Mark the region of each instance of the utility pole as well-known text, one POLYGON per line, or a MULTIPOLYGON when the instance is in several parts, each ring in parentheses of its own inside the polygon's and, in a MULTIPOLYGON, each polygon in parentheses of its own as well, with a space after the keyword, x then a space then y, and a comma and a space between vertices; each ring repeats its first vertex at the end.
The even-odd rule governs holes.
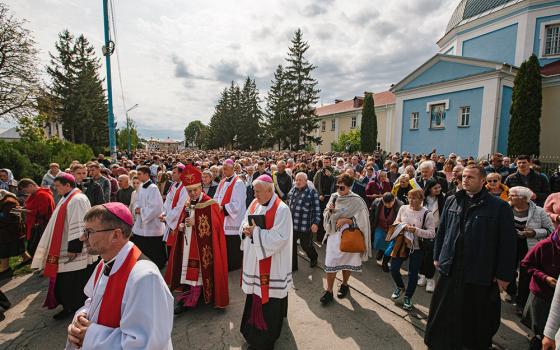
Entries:
POLYGON ((104 32, 105 44, 102 50, 105 57, 106 65, 107 94, 108 102, 108 118, 109 146, 112 162, 116 162, 116 147, 115 126, 113 110, 112 92, 111 73, 111 64, 110 57, 114 50, 114 42, 110 40, 110 36, 108 8, 108 0, 103 0, 104 32))
POLYGON ((130 157, 131 153, 131 121, 128 115, 128 112, 138 107, 140 105, 136 104, 127 110, 126 111, 126 121, 127 125, 128 143, 128 154, 130 157))

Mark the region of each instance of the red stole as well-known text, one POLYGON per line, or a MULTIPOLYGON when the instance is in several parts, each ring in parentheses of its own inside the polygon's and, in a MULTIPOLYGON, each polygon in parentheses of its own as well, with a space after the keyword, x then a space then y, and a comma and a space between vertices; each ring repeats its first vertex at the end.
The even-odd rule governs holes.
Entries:
POLYGON ((181 191, 183 187, 183 186, 182 182, 176 189, 174 193, 174 196, 172 202, 172 209, 174 209, 177 205, 180 195, 181 191))
POLYGON ((56 277, 58 270, 58 262, 60 257, 60 253, 63 234, 65 223, 66 213, 68 204, 75 195, 81 192, 77 189, 72 193, 70 194, 64 203, 63 203, 58 211, 53 231, 53 234, 51 238, 51 242, 47 259, 44 270, 43 275, 47 277, 54 278, 56 277))
MULTIPOLYGON (((272 257, 269 257, 259 261, 259 269, 260 283, 262 304, 266 304, 269 300, 269 295, 270 273, 271 267, 272 257)), ((265 214, 265 229, 270 230, 274 225, 274 221, 277 210, 281 202, 280 198, 277 196, 272 206, 265 214)), ((256 199, 250 205, 249 213, 252 215, 258 203, 256 199)))
MULTIPOLYGON (((200 265, 212 260, 212 270, 209 264, 205 280, 204 266, 202 271, 203 275, 203 286, 205 300, 208 304, 213 297, 214 306, 220 308, 226 307, 229 303, 227 256, 225 240, 225 235, 223 229, 223 216, 217 203, 213 203, 205 208, 195 208, 195 225, 192 230, 191 243, 189 247, 189 258, 186 279, 194 281, 198 281, 198 269, 200 265), (201 214, 206 214, 211 234, 208 238, 211 249, 210 254, 202 252, 198 247, 202 247, 199 235, 196 229, 203 220, 199 219, 201 214), (206 288, 210 294, 207 294, 206 288)), ((164 277, 165 281, 169 286, 172 292, 180 286, 182 270, 183 255, 184 241, 184 233, 177 230, 175 234, 176 238, 169 254, 169 258, 164 277)), ((197 206, 213 199, 203 193, 202 198, 197 206)), ((185 211, 183 210, 180 217, 179 222, 184 222, 186 215, 185 211)), ((201 228, 207 224, 204 222, 201 228)))
MULTIPOLYGON (((226 191, 222 200, 220 204, 221 206, 225 206, 226 204, 230 203, 234 186, 239 177, 235 176, 234 177, 226 191)), ((220 193, 221 189, 225 183, 226 178, 225 180, 224 178, 220 183, 216 193, 220 193)))
MULTIPOLYGON (((116 328, 120 327, 122 300, 130 273, 141 255, 141 251, 134 245, 131 249, 120 268, 112 275, 110 275, 104 292, 97 321, 97 323, 107 327, 116 328)), ((98 264, 95 277, 94 286, 96 285, 104 266, 103 262, 98 264)))

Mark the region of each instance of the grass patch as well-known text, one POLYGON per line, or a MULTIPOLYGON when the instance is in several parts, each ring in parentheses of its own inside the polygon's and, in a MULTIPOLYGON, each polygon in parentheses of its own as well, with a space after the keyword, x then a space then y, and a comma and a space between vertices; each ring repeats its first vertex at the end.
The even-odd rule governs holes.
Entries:
POLYGON ((15 256, 17 257, 13 257, 9 258, 9 265, 14 271, 13 277, 14 276, 19 276, 27 274, 32 273, 32 270, 30 266, 32 264, 28 264, 22 267, 17 268, 17 266, 21 263, 22 259, 20 256, 15 256))

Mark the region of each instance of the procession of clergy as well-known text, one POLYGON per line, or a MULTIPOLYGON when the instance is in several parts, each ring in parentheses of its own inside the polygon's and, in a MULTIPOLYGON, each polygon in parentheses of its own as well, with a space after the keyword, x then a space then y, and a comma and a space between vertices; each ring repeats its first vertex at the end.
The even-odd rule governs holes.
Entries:
POLYGON ((174 315, 195 307, 200 303, 210 304, 217 308, 226 308, 229 303, 228 271, 241 269, 242 290, 247 295, 240 330, 251 349, 272 349, 281 332, 283 320, 287 315, 287 294, 292 285, 292 219, 289 208, 275 193, 273 180, 267 175, 262 175, 253 182, 255 199, 246 209, 246 187, 234 172, 232 159, 223 161, 224 174, 213 199, 203 192, 200 169, 192 165, 177 164, 172 171, 173 185, 164 201, 157 187, 150 179, 150 168, 146 166, 136 168, 141 185, 132 211, 122 203, 112 202, 91 207, 88 197, 76 187, 76 179, 70 174, 61 172, 54 180, 54 186, 61 197, 45 230, 33 259, 32 268, 40 269, 50 281, 45 306, 51 309, 61 305, 63 309, 55 318, 73 317, 68 329, 67 349, 117 349, 121 348, 172 349, 171 337, 174 315), (255 223, 257 217, 263 218, 262 222, 255 223))

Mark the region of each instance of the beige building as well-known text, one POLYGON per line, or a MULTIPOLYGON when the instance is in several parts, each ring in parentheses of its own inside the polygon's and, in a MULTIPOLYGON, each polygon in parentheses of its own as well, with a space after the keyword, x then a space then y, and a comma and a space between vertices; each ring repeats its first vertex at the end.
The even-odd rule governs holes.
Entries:
POLYGON ((540 155, 545 157, 550 156, 559 156, 558 138, 560 127, 560 61, 557 61, 541 68, 543 90, 542 91, 542 105, 541 124, 540 147, 540 155))
MULTIPOLYGON (((335 100, 334 104, 322 106, 316 109, 316 113, 319 118, 319 128, 315 130, 315 136, 322 137, 322 144, 317 146, 315 152, 328 152, 332 151, 332 143, 338 141, 340 135, 345 134, 360 127, 362 114, 362 109, 364 100, 364 96, 357 96, 349 100, 335 100)), ((391 131, 394 117, 395 99, 395 95, 389 91, 374 94, 375 109, 377 118, 378 134, 377 140, 380 148, 386 151, 391 143, 390 137, 393 133, 391 131)))
POLYGON ((169 138, 161 140, 162 139, 154 139, 152 138, 146 142, 148 151, 159 151, 176 153, 184 149, 184 145, 182 141, 177 141, 169 138))

